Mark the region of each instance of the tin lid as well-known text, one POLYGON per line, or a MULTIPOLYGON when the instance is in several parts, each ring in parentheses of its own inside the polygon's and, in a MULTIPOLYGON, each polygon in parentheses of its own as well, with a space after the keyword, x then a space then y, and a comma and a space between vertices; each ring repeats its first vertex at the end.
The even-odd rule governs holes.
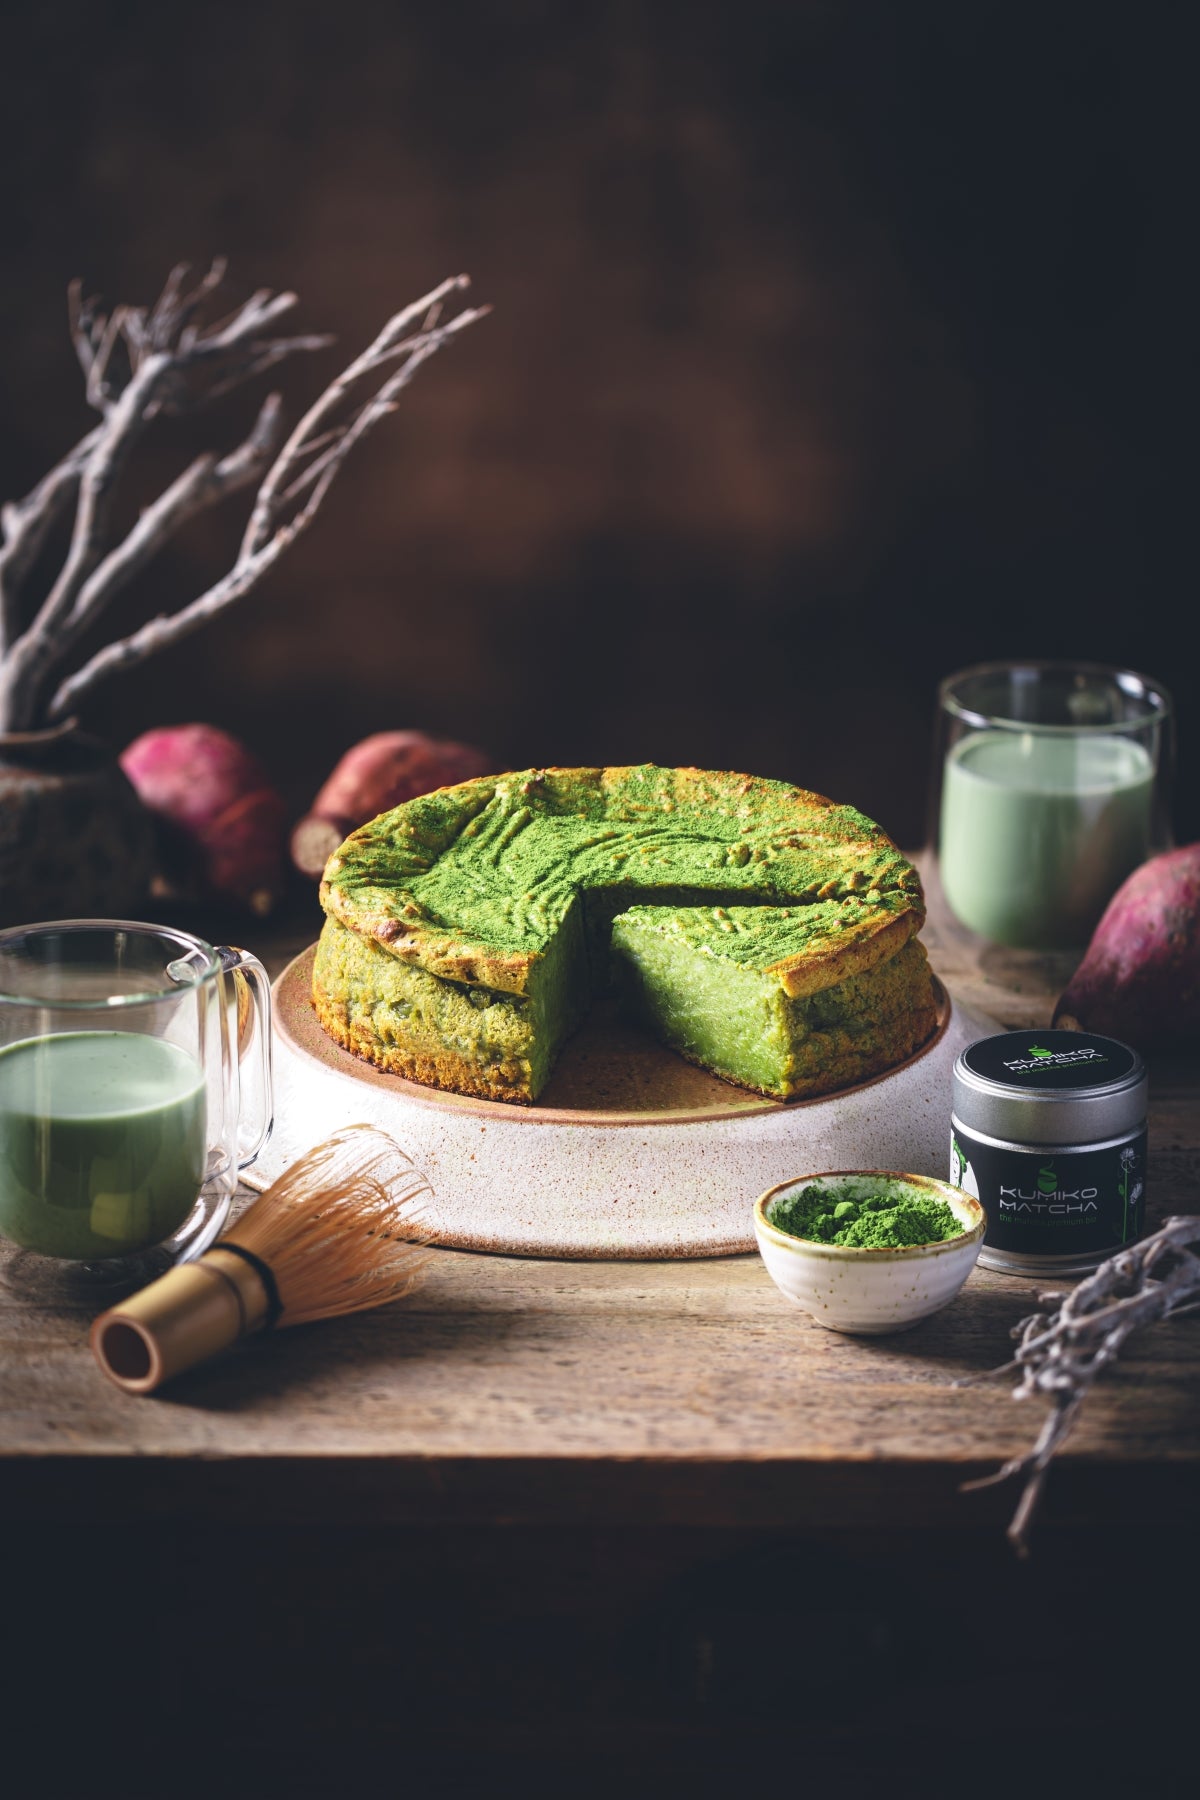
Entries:
POLYGON ((953 1069, 953 1111, 963 1126, 1010 1143, 1079 1144, 1111 1140, 1138 1128, 1146 1121, 1148 1086, 1145 1064, 1137 1051, 1120 1041, 1092 1033, 1052 1029, 1008 1032, 977 1040, 960 1052, 953 1069))

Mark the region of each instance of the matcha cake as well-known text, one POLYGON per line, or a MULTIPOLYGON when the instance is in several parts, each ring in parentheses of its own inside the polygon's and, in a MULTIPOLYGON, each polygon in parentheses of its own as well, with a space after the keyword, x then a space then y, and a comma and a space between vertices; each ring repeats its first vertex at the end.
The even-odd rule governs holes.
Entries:
POLYGON ((932 1033, 936 1020, 930 973, 917 933, 925 916, 918 875, 885 834, 856 810, 783 783, 740 775, 647 766, 533 770, 470 781, 407 802, 355 831, 329 860, 321 890, 326 919, 314 967, 314 1001, 321 1023, 343 1046, 417 1082, 490 1098, 530 1102, 545 1085, 563 1041, 610 985, 672 1048, 728 1079, 781 1099, 822 1093, 882 1071, 909 1055, 932 1033))

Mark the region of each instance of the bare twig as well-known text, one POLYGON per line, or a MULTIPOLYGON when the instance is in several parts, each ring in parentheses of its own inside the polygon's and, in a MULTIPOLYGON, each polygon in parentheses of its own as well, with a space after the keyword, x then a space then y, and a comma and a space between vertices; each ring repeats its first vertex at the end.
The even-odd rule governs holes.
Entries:
POLYGON ((1156 1233, 1104 1262, 1069 1294, 1046 1293, 1038 1297, 1042 1310, 1020 1321, 1012 1330, 1018 1346, 1013 1359, 991 1375, 1017 1370, 1022 1373, 1013 1398, 1043 1395, 1052 1406, 1031 1451, 1006 1463, 992 1475, 964 1484, 965 1492, 1019 1477, 1025 1484, 1007 1534, 1020 1554, 1027 1554, 1029 1533, 1053 1456, 1068 1437, 1093 1382, 1113 1362, 1129 1335, 1141 1326, 1195 1309, 1200 1301, 1200 1217, 1173 1217, 1156 1233))
POLYGON ((246 594, 308 527, 352 448, 395 408, 397 398, 424 361, 489 309, 466 309, 444 324, 405 339, 402 332, 417 317, 425 317, 441 297, 466 285, 466 277, 458 277, 395 316, 370 347, 330 384, 278 453, 262 483, 233 570, 176 614, 158 616, 124 639, 103 648, 58 688, 47 710, 51 720, 71 716, 84 695, 108 676, 133 666, 197 629, 246 594), (405 360, 341 425, 331 428, 328 422, 357 380, 390 366, 398 356, 405 360), (306 493, 302 506, 294 502, 306 493))
MULTIPOLYGON (((293 430, 259 492, 242 543, 242 554, 253 554, 267 541, 273 528, 279 503, 297 473, 297 464, 311 451, 356 381, 385 364, 388 359, 409 349, 413 341, 405 342, 405 334, 417 319, 426 320, 446 297, 469 286, 468 276, 450 278, 429 294, 400 311, 387 322, 372 344, 334 379, 293 430)), ((484 308, 466 311, 451 327, 444 328, 438 342, 443 341, 448 332, 483 316, 484 308)))
POLYGON ((322 348, 333 340, 324 335, 275 336, 276 323, 297 305, 296 295, 262 290, 213 325, 202 325, 203 307, 224 276, 224 262, 218 259, 194 287, 186 288, 187 265, 173 269, 152 309, 118 306, 109 315, 74 282, 69 293, 70 330, 85 378, 88 399, 103 420, 25 499, 4 510, 4 543, 0 553, 0 730, 28 729, 44 716, 43 696, 48 677, 89 622, 184 518, 261 474, 277 436, 277 402, 269 402, 247 443, 229 457, 200 459, 143 516, 125 543, 110 550, 113 497, 134 447, 158 413, 186 411, 251 379, 295 352, 322 348), (74 501, 75 517, 66 559, 32 621, 22 631, 19 613, 20 590, 52 526, 74 501))
POLYGON ((128 582, 146 565, 175 530, 188 519, 259 478, 269 464, 281 433, 282 415, 280 395, 269 395, 251 432, 241 445, 222 459, 208 453, 196 459, 141 515, 125 539, 98 565, 81 590, 69 617, 62 624, 60 640, 64 650, 70 647, 128 582))
POLYGON ((279 398, 268 399, 249 438, 230 455, 197 458, 143 513, 121 543, 110 544, 114 492, 136 444, 159 413, 184 411, 250 380, 294 353, 322 348, 332 340, 323 335, 276 336, 277 325, 297 304, 295 293, 260 290, 222 318, 205 325, 203 309, 225 274, 220 259, 190 288, 186 264, 173 268, 152 308, 120 306, 107 313, 75 283, 70 292, 70 328, 91 404, 102 414, 101 423, 25 500, 6 508, 0 560, 0 732, 68 716, 97 683, 186 635, 244 595, 307 528, 352 448, 388 413, 421 364, 488 309, 465 309, 443 324, 444 301, 469 285, 465 276, 450 279, 392 317, 372 344, 331 383, 280 448, 279 398), (160 616, 97 653, 44 700, 50 676, 112 599, 187 518, 255 480, 261 481, 236 560, 228 574, 174 615, 160 616), (76 515, 65 560, 31 623, 21 632, 17 615, 18 591, 51 527, 74 501, 76 515), (364 399, 354 400, 353 389, 373 377, 380 384, 364 399))
POLYGON ((106 321, 100 311, 99 296, 84 297, 80 280, 74 278, 68 286, 68 317, 70 332, 77 356, 86 381, 90 378, 99 340, 103 333, 106 321))
POLYGON ((24 499, 6 504, 0 512, 0 659, 19 628, 17 612, 21 586, 39 555, 50 530, 76 498, 81 475, 102 434, 102 427, 95 427, 54 467, 24 499))

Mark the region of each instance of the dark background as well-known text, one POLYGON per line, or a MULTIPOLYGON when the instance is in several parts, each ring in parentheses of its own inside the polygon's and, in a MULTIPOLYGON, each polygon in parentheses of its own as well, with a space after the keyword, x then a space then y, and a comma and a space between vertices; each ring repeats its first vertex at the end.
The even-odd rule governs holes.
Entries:
MULTIPOLYGON (((980 658, 1050 655, 1126 663, 1167 681, 1180 707, 1179 837, 1200 837, 1200 679, 1194 654, 1193 350, 1194 62, 1184 36, 1189 9, 921 0, 629 0, 399 5, 377 0, 219 0, 189 8, 145 0, 29 0, 6 9, 0 59, 5 278, 0 287, 0 495, 25 491, 88 425, 63 306, 72 274, 115 300, 150 301, 177 258, 231 257, 231 299, 262 285, 297 288, 305 327, 337 331, 339 348, 283 371, 292 416, 399 305, 463 268, 495 313, 429 366, 339 483, 315 528, 260 589, 218 623, 97 694, 86 721, 120 745, 149 725, 207 718, 251 742, 299 810, 344 747, 370 729, 416 725, 481 741, 501 764, 658 759, 780 775, 858 804, 909 846, 922 836, 937 679, 980 658)), ((932 1681, 902 1746, 877 1734, 863 1754, 880 1779, 948 1744, 979 1793, 1037 1694, 1047 1726, 1024 1770, 1148 1754, 1187 1712, 1145 1583, 1110 1579, 1123 1550, 1064 1530, 1024 1581, 998 1541, 991 1570, 922 1543, 888 1565, 905 1631, 879 1637, 891 1593, 835 1594, 841 1563, 818 1543, 782 1578, 777 1559, 710 1574, 615 1643, 587 1632, 660 1577, 625 1545, 449 1538, 438 1553, 398 1532, 205 1534, 168 1522, 148 1541, 123 1521, 64 1536, 53 1519, 13 1565, 14 1649, 38 1696, 23 1727, 42 1754, 62 1746, 63 1644, 100 1644, 70 1703, 91 1792, 129 1761, 168 1735, 172 1784, 188 1794, 197 1738, 272 1746, 252 1791, 358 1791, 343 1769, 383 1741, 390 1794, 438 1758, 524 1727, 527 1712, 559 1708, 564 1781, 586 1791, 569 1683, 621 1676, 631 1704, 595 1767, 636 1793, 629 1748, 697 1793, 723 1719, 737 1758, 786 1742, 793 1779, 829 1711, 848 1746, 871 1724, 861 1645, 902 1670, 916 1631, 932 1681), (814 1565, 828 1587, 828 1686, 792 1691, 789 1660, 812 1605, 814 1565), (928 1725, 947 1646, 979 1677, 978 1710, 928 1725), (559 1580, 560 1631, 523 1639, 521 1584, 559 1580), (694 1643, 732 1648, 714 1698, 698 1711, 683 1658, 694 1643), (307 1787, 299 1769, 323 1729, 344 1773, 307 1787), (1139 1667, 1149 1645, 1158 1720, 1133 1734, 1139 1667), (648 1696, 675 1681, 682 1724, 655 1737, 648 1696)), ((190 528, 116 610, 122 622, 185 603, 227 568, 246 512, 240 502, 190 528)), ((248 394, 188 431, 166 427, 132 473, 128 517, 202 445, 235 443, 258 398, 248 394)), ((202 1792, 240 1792, 231 1755, 202 1792)), ((849 1747, 823 1773, 849 1795, 849 1747)))
MULTIPOLYGON (((399 304, 463 268, 495 314, 422 372, 399 412, 347 469, 316 528, 235 613, 96 696, 87 721, 120 743, 149 725, 203 717, 240 733, 263 754, 298 807, 348 743, 369 729, 414 725, 481 741, 503 766, 644 759, 732 767, 791 779, 859 804, 908 845, 920 841, 937 677, 975 659, 1030 654, 1124 662, 1167 681, 1183 715, 1177 830, 1200 833, 1197 669, 1181 644, 1191 600, 1191 402, 1181 386, 1195 309, 1184 266, 1192 209, 1186 49, 1163 10, 973 4, 680 3, 387 5, 378 0, 182 8, 60 0, 9 20, 1 127, 8 273, 0 300, 0 490, 24 491, 87 423, 62 303, 71 274, 113 298, 150 300, 172 261, 228 253, 234 298, 261 284, 298 289, 304 326, 336 330, 340 346, 283 373, 293 413, 399 304)), ((184 602, 227 567, 244 513, 238 500, 189 529, 122 608, 123 619, 184 602)), ((248 396, 184 434, 165 430, 135 476, 143 503, 199 442, 233 442, 248 396)))

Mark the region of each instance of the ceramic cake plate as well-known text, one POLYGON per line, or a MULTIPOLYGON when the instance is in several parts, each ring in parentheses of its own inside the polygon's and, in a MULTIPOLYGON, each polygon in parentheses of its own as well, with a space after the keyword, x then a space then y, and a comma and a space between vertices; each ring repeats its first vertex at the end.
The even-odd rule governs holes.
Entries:
POLYGON ((960 1048, 999 1029, 995 1021, 953 999, 938 983, 939 1031, 916 1055, 879 1078, 812 1100, 784 1104, 739 1089, 687 1063, 631 1025, 598 1009, 566 1046, 538 1105, 521 1106, 438 1091, 383 1072, 335 1044, 319 1026, 309 998, 315 945, 295 959, 275 982, 275 1129, 247 1181, 264 1188, 299 1156, 337 1128, 366 1121, 385 1129, 425 1172, 434 1191, 432 1221, 439 1243, 452 1247, 524 1255, 573 1258, 690 1258, 755 1251, 752 1203, 769 1186, 801 1174, 841 1168, 883 1168, 945 1178, 949 1162, 951 1069, 960 1048))

